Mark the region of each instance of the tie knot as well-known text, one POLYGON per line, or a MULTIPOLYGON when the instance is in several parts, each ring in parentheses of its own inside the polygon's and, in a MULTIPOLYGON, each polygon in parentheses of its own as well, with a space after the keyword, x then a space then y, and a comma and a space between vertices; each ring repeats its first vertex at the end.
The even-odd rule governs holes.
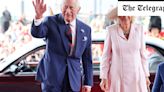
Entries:
POLYGON ((67 23, 69 24, 66 24, 67 29, 68 31, 71 27, 71 24, 67 23))
POLYGON ((71 27, 71 24, 69 23, 66 25, 69 27, 71 27))

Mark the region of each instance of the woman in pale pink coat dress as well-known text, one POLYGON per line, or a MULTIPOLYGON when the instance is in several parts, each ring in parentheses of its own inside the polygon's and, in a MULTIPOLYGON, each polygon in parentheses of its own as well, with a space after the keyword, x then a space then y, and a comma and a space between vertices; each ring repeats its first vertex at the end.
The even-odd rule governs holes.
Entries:
POLYGON ((107 36, 105 40, 102 62, 100 64, 100 77, 102 80, 100 84, 101 89, 105 91, 106 92, 148 92, 147 90, 147 86, 151 85, 150 84, 148 77, 149 76, 148 63, 146 60, 145 51, 145 47, 144 36, 142 26, 138 25, 132 23, 132 17, 130 16, 119 16, 118 19, 119 23, 113 25, 108 28, 107 36))

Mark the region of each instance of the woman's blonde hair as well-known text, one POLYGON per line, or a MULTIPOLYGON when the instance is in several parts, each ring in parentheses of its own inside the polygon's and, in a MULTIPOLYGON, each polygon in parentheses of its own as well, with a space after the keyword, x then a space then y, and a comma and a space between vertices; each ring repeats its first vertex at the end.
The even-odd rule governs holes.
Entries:
POLYGON ((118 13, 117 14, 118 10, 117 12, 117 7, 114 7, 114 8, 110 10, 107 14, 107 16, 110 20, 114 20, 117 19, 118 13))
MULTIPOLYGON (((113 20, 117 22, 118 22, 118 7, 115 7, 107 13, 107 16, 109 20, 113 20)), ((130 16, 132 17, 132 23, 134 20, 134 16, 130 16)))

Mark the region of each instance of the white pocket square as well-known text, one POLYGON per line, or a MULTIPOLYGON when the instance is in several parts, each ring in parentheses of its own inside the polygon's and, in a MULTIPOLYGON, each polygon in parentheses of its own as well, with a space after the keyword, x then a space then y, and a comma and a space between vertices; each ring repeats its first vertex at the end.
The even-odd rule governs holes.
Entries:
POLYGON ((85 32, 84 29, 79 30, 83 33, 85 32))
POLYGON ((84 36, 82 41, 87 41, 87 38, 88 37, 84 36))

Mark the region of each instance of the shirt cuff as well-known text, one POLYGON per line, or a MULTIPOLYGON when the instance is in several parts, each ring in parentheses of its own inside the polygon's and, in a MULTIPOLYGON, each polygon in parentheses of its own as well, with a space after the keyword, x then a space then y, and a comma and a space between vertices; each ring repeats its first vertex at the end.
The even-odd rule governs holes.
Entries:
POLYGON ((88 85, 84 85, 84 87, 92 89, 90 88, 92 87, 88 85))
POLYGON ((98 78, 103 79, 108 79, 108 68, 104 68, 100 67, 100 77, 98 78))
POLYGON ((39 26, 42 22, 43 18, 39 19, 34 19, 34 24, 35 26, 39 26))

